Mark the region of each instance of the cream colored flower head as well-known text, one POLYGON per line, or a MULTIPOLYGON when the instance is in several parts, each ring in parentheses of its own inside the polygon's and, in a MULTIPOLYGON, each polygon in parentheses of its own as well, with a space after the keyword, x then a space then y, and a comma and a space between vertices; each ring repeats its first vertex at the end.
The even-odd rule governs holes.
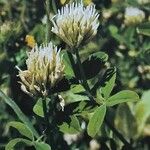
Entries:
POLYGON ((50 89, 56 85, 58 81, 59 81, 63 78, 64 74, 64 66, 61 59, 59 53, 60 53, 60 49, 59 51, 56 46, 55 46, 50 42, 49 44, 38 47, 37 44, 28 54, 28 58, 26 61, 27 66, 27 70, 23 71, 19 69, 19 76, 21 80, 21 87, 23 91, 33 96, 42 95, 47 95, 50 89))
POLYGON ((141 23, 145 18, 145 13, 141 10, 137 8, 133 7, 127 7, 125 11, 125 21, 124 21, 126 25, 133 25, 141 23))
POLYGON ((82 3, 73 3, 67 5, 60 10, 58 10, 58 14, 56 14, 52 20, 54 27, 52 28, 52 32, 53 32, 58 36, 72 48, 77 48, 81 45, 88 42, 88 41, 96 35, 98 26, 99 26, 99 22, 98 20, 99 14, 96 12, 95 5, 89 5, 85 7, 84 7, 82 3))

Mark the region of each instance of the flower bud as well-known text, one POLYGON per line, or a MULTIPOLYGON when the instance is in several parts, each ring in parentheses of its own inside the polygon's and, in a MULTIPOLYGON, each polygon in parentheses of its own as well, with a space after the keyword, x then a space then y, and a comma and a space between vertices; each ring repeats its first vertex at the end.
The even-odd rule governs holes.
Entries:
POLYGON ((49 43, 49 44, 38 47, 37 45, 29 52, 28 53, 28 58, 26 61, 27 66, 27 70, 22 71, 18 67, 19 71, 19 76, 21 80, 21 86, 22 90, 30 95, 34 96, 41 95, 47 95, 51 88, 55 86, 59 80, 60 81, 63 78, 64 74, 64 66, 61 59, 59 55, 60 50, 57 50, 57 47, 55 46, 51 43, 49 43))
POLYGON ((96 12, 95 5, 90 5, 86 7, 84 7, 82 3, 77 4, 73 3, 72 4, 68 4, 60 10, 58 10, 58 14, 54 16, 54 17, 52 20, 54 27, 52 28, 52 32, 53 32, 58 36, 65 42, 73 49, 75 49, 87 42, 96 35, 98 26, 99 26, 98 20, 99 14, 96 12))

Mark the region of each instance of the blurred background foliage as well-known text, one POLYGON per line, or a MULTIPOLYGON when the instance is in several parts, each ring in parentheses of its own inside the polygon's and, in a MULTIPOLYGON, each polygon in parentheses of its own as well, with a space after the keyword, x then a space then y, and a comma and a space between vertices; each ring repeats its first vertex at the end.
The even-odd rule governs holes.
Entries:
MULTIPOLYGON (((109 60, 106 65, 109 66, 116 66, 117 70, 117 80, 114 92, 124 89, 130 89, 136 91, 140 94, 142 100, 136 104, 130 103, 120 105, 113 110, 112 122, 123 135, 128 139, 134 142, 138 149, 146 150, 150 149, 150 69, 150 4, 149 0, 84 0, 84 4, 87 5, 93 2, 100 14, 100 25, 97 36, 80 51, 83 61, 88 57, 88 55, 96 51, 105 51, 109 56, 109 60), (144 12, 145 16, 141 23, 133 24, 125 24, 125 9, 128 7, 135 7, 140 9, 144 12)), ((0 0, 0 89, 16 101, 25 114, 34 120, 34 115, 32 109, 35 103, 30 97, 21 91, 17 76, 18 72, 15 68, 16 65, 21 68, 25 68, 26 52, 32 48, 35 42, 39 44, 45 41, 46 15, 45 8, 45 4, 44 0, 0 0)), ((109 134, 111 138, 108 139, 107 134, 103 130, 95 140, 90 139, 87 135, 75 135, 65 135, 64 137, 74 150, 75 148, 86 149, 96 150, 101 148, 102 150, 109 149, 115 150, 115 146, 114 141, 115 137, 110 133, 109 134)), ((8 131, 7 123, 12 120, 17 120, 13 111, 0 100, 0 149, 4 149, 6 143, 13 137, 18 136, 18 132, 12 129, 8 131)), ((54 15, 56 10, 65 4, 74 0, 55 0, 56 4, 51 12, 51 17, 54 15)), ((53 42, 61 47, 65 48, 65 44, 53 35, 53 42)), ((64 92, 64 96, 68 101, 74 97, 73 93, 66 95, 64 92)), ((90 80, 91 84, 95 81, 90 80)))

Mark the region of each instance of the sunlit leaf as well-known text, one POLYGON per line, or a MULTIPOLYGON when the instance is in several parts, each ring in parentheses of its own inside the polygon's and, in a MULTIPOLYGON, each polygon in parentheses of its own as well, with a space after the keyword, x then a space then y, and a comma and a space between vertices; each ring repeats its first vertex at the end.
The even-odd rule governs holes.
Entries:
POLYGON ((104 119, 106 112, 106 105, 101 105, 103 106, 98 107, 94 112, 92 116, 89 121, 87 129, 88 135, 91 135, 89 136, 94 137, 98 132, 99 131, 104 119))
POLYGON ((135 115, 138 125, 138 129, 140 133, 142 131, 147 120, 150 116, 150 90, 149 90, 145 92, 144 92, 142 96, 142 100, 136 104, 135 109, 135 115))
POLYGON ((120 104, 118 108, 117 109, 115 120, 115 125, 116 127, 126 138, 131 139, 131 138, 135 138, 137 133, 137 126, 135 118, 132 113, 128 105, 126 104, 120 104))
POLYGON ((24 124, 20 122, 14 121, 11 122, 10 121, 8 125, 15 128, 16 129, 21 133, 19 134, 21 134, 27 137, 32 140, 33 140, 33 134, 31 130, 24 124))
POLYGON ((6 145, 5 150, 15 150, 15 146, 19 143, 25 143, 26 145, 31 146, 32 144, 32 142, 28 140, 21 138, 16 138, 12 140, 6 145))
POLYGON ((150 22, 146 22, 148 23, 144 23, 140 25, 137 29, 137 32, 140 34, 147 35, 145 36, 150 36, 150 22))
POLYGON ((51 150, 51 147, 47 144, 43 142, 34 142, 34 146, 36 150, 51 150))
POLYGON ((36 103, 33 108, 33 112, 39 116, 42 117, 44 117, 43 107, 42 103, 42 99, 39 99, 36 103))
POLYGON ((101 90, 102 94, 105 99, 109 99, 108 98, 110 95, 115 85, 116 76, 116 72, 114 70, 114 74, 113 72, 112 77, 107 80, 106 81, 102 86, 101 90))
POLYGON ((14 111, 17 115, 20 120, 26 125, 28 126, 26 127, 30 127, 29 128, 33 133, 36 138, 40 137, 39 136, 39 135, 33 126, 31 122, 23 113, 20 109, 15 102, 8 97, 0 90, 0 99, 4 100, 4 102, 8 104, 14 111))
POLYGON ((62 51, 61 53, 63 62, 65 66, 64 72, 65 70, 65 75, 69 77, 74 77, 75 76, 72 68, 70 60, 66 51, 62 51))
POLYGON ((69 118, 68 119, 65 123, 64 121, 63 124, 59 126, 59 130, 64 133, 75 134, 80 132, 81 130, 81 128, 78 120, 76 116, 72 116, 69 118))
MULTIPOLYGON (((92 54, 87 58, 89 59, 87 59, 82 63, 85 74, 87 79, 90 79, 96 76, 100 71, 103 67, 105 63, 108 59, 108 55, 106 53, 102 52, 97 52, 92 54)), ((79 78, 81 78, 79 74, 78 77, 79 78)))
POLYGON ((106 104, 108 106, 113 106, 120 103, 129 102, 134 102, 139 100, 139 97, 137 93, 133 91, 128 90, 124 90, 120 92, 119 92, 116 94, 112 96, 107 99, 106 104))

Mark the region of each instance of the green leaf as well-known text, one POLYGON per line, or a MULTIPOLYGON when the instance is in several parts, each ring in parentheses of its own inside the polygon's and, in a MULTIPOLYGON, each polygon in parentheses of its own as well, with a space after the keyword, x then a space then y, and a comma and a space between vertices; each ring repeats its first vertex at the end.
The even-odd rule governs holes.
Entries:
POLYGON ((106 112, 106 105, 103 105, 99 107, 95 110, 93 115, 90 119, 87 127, 87 131, 89 136, 94 137, 98 132, 99 131, 104 119, 106 112))
POLYGON ((145 125, 147 120, 150 116, 150 90, 149 90, 145 92, 144 92, 141 99, 143 99, 137 103, 135 107, 135 117, 137 121, 138 125, 138 130, 140 134, 144 128, 145 125))
POLYGON ((43 107, 42 103, 42 99, 39 99, 36 104, 35 104, 33 108, 33 112, 37 115, 41 117, 44 117, 43 107))
POLYGON ((70 77, 74 77, 75 75, 74 74, 70 60, 66 51, 61 51, 62 59, 65 66, 65 70, 64 71, 66 76, 70 77))
MULTIPOLYGON (((90 79, 96 76, 104 66, 105 63, 108 59, 108 55, 106 53, 102 52, 95 52, 97 53, 92 54, 87 58, 89 59, 87 59, 82 63, 85 74, 86 75, 86 79, 90 79)), ((78 73, 78 78, 82 78, 81 77, 78 73)))
POLYGON ((106 84, 112 77, 114 75, 116 71, 117 70, 113 67, 114 68, 110 68, 104 71, 106 72, 102 74, 104 75, 100 78, 99 79, 95 84, 91 90, 92 93, 95 94, 96 94, 96 93, 98 89, 104 87, 105 89, 106 84))
POLYGON ((96 99, 95 99, 97 103, 101 105, 102 103, 106 101, 102 96, 101 94, 101 90, 99 88, 96 93, 96 99))
POLYGON ((147 22, 142 24, 137 28, 137 32, 140 34, 147 35, 145 36, 150 36, 150 22, 147 22))
POLYGON ((84 87, 82 85, 78 84, 79 85, 72 85, 70 91, 74 93, 78 93, 83 92, 85 91, 84 87))
POLYGON ((62 97, 65 99, 66 103, 71 103, 79 101, 88 100, 90 99, 85 95, 77 94, 73 93, 71 90, 66 92, 61 93, 62 97))
POLYGON ((124 103, 125 104, 120 104, 117 109, 115 119, 115 125, 116 127, 122 134, 123 135, 127 138, 129 139, 134 138, 136 137, 137 131, 137 127, 136 120, 131 111, 129 106, 128 105, 124 103))
POLYGON ((33 140, 33 134, 31 130, 24 124, 20 122, 12 121, 13 122, 9 122, 8 126, 10 126, 16 128, 20 133, 21 134, 27 137, 32 140, 33 140))
POLYGON ((36 138, 40 137, 39 136, 39 135, 33 126, 31 122, 23 113, 20 109, 15 102, 8 97, 0 90, 0 99, 4 100, 4 102, 10 106, 14 111, 17 115, 20 120, 27 126, 28 126, 29 129, 32 130, 33 133, 36 138))
POLYGON ((120 103, 129 102, 134 102, 139 100, 139 97, 137 93, 129 90, 124 90, 120 92, 119 92, 116 94, 112 96, 106 100, 106 105, 109 106, 113 106, 120 103))
POLYGON ((64 133, 73 134, 79 133, 81 130, 81 128, 78 120, 76 116, 72 116, 65 122, 63 122, 63 124, 59 126, 59 130, 64 133))
POLYGON ((92 54, 89 56, 89 60, 93 59, 97 59, 103 62, 106 62, 108 59, 108 55, 104 52, 99 52, 101 51, 97 52, 96 52, 92 54))
POLYGON ((104 98, 107 99, 108 99, 115 85, 116 75, 116 68, 112 74, 112 77, 111 78, 107 78, 109 79, 105 81, 104 85, 102 85, 101 91, 104 98))
POLYGON ((118 28, 116 26, 112 25, 110 25, 109 28, 108 28, 111 34, 114 35, 118 33, 118 28))
MULTIPOLYGON (((93 109, 98 106, 97 105, 95 102, 93 105, 93 102, 88 100, 83 100, 85 101, 79 101, 72 103, 69 104, 65 106, 65 108, 63 112, 65 117, 71 115, 69 116, 76 114, 78 115, 82 113, 83 112, 87 111, 88 112, 92 111, 93 113, 93 109)), ((62 120, 62 117, 61 118, 62 120)))
MULTIPOLYGON (((39 98, 36 104, 35 104, 33 108, 33 112, 37 115, 41 117, 44 117, 43 106, 41 97, 40 100, 39 98)), ((48 98, 46 98, 46 102, 47 106, 50 101, 50 99, 48 98)))
POLYGON ((34 142, 34 146, 36 150, 51 150, 51 147, 47 144, 43 142, 34 142))
POLYGON ((12 140, 6 145, 5 150, 16 150, 14 149, 17 144, 20 143, 24 143, 29 146, 33 145, 32 144, 32 142, 28 140, 21 138, 16 138, 12 140))

